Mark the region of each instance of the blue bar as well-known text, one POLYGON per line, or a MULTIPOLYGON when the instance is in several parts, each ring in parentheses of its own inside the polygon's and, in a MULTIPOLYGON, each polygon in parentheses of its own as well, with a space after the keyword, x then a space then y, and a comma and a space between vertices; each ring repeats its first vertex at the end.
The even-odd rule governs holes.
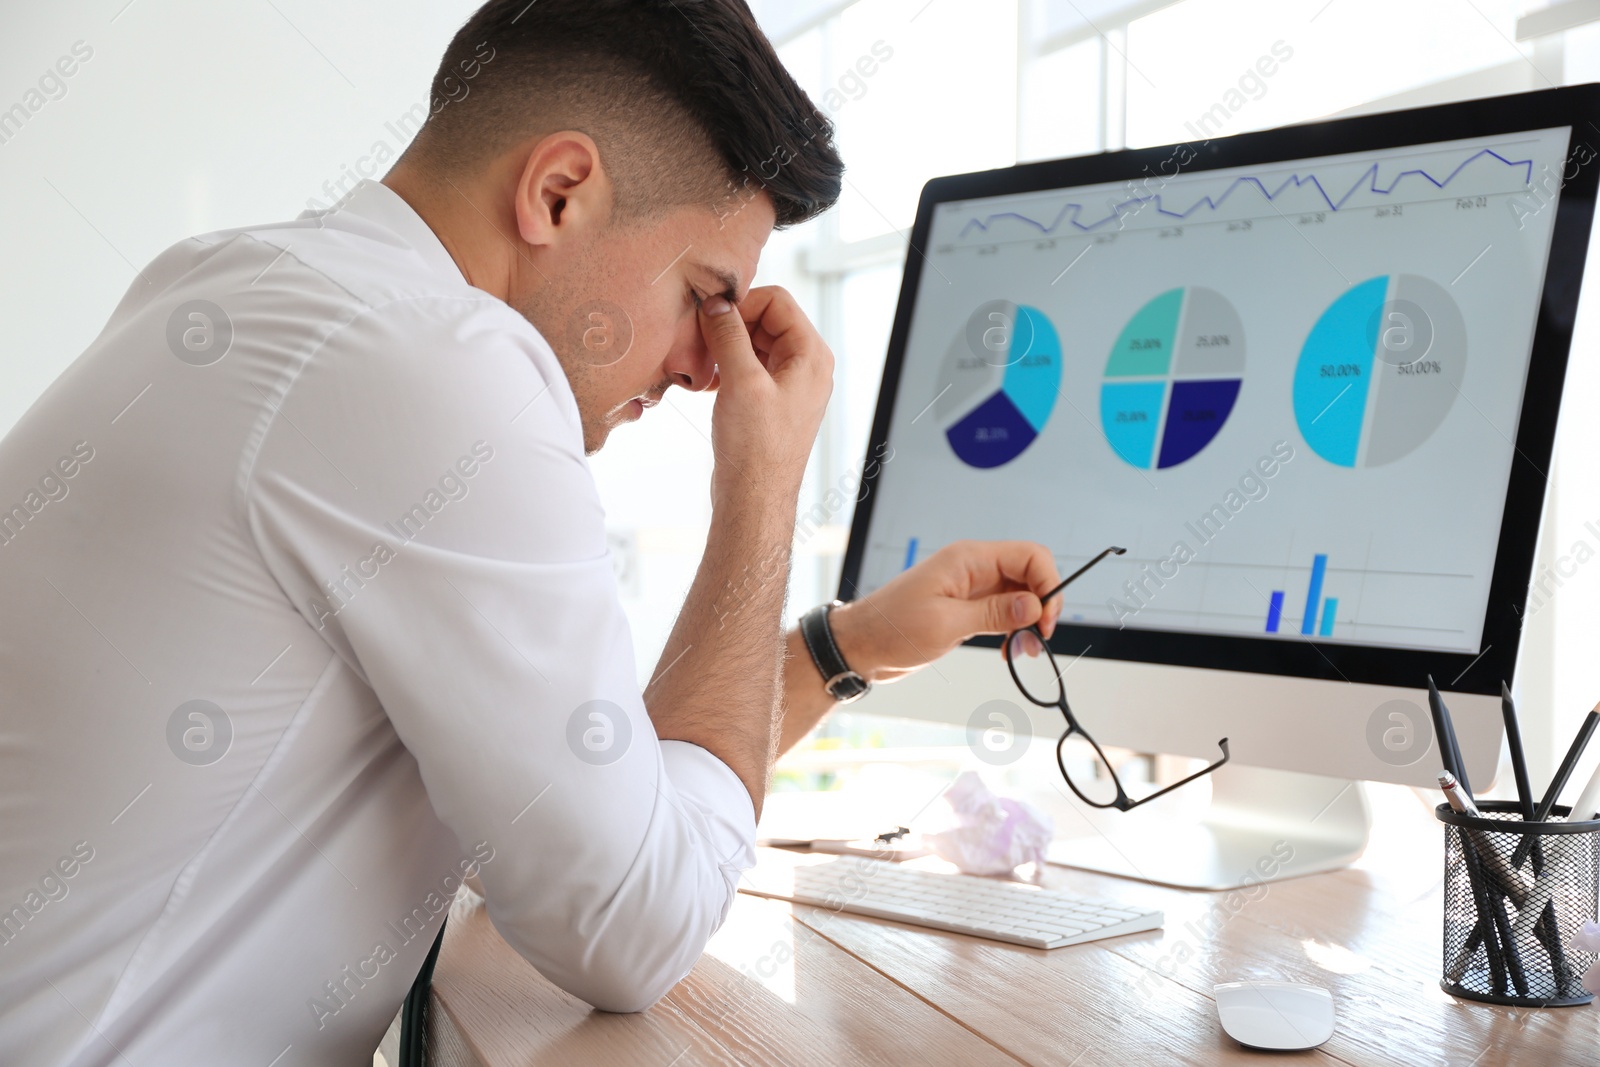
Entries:
POLYGON ((1266 633, 1275 633, 1279 631, 1284 595, 1283 591, 1274 591, 1271 596, 1266 624, 1266 633))
POLYGON ((918 546, 918 538, 914 537, 909 539, 903 569, 908 569, 912 567, 916 559, 916 555, 918 546))
POLYGON ((1319 636, 1327 637, 1332 634, 1338 602, 1337 598, 1329 597, 1324 602, 1319 631, 1319 636))
POLYGON ((1315 626, 1317 610, 1320 604, 1327 559, 1326 554, 1319 554, 1314 556, 1307 599, 1302 621, 1301 634, 1312 635, 1315 626))

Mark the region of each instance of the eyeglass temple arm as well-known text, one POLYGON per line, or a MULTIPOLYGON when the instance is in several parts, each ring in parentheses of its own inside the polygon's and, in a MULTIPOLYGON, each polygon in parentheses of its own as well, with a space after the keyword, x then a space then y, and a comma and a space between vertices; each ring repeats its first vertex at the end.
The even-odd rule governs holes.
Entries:
POLYGON ((1223 738, 1218 743, 1223 756, 1217 761, 1184 778, 1130 804, 1130 808, 1144 804, 1164 795, 1216 770, 1230 761, 1229 742, 1227 738, 1223 738))
POLYGON ((1127 551, 1124 547, 1112 546, 1107 548, 1063 580, 1047 594, 1040 598, 1042 603, 1053 597, 1064 589, 1068 585, 1109 555, 1114 554, 1122 555, 1127 551))

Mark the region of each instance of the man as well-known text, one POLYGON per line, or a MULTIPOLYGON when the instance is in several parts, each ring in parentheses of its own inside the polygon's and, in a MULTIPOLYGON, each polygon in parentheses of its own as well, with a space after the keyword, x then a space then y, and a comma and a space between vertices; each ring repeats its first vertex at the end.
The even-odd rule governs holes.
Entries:
MULTIPOLYGON (((841 168, 829 131, 738 0, 490 2, 454 37, 435 80, 436 112, 384 183, 364 182, 329 212, 181 241, 145 268, 98 337, 1 444, 0 673, 6 684, 0 744, 0 1041, 7 1064, 330 1064, 370 1055, 416 974, 457 885, 476 872, 498 931, 549 978, 600 1009, 641 1011, 687 973, 734 899, 774 754, 802 737, 835 702, 806 644, 780 626, 799 484, 831 386, 832 356, 787 292, 749 286, 768 232, 825 210, 838 196, 841 168), (672 388, 714 390, 712 522, 702 566, 642 699, 586 455, 672 388)), ((1039 545, 959 543, 828 618, 838 657, 870 683, 911 671, 970 635, 1033 623, 1057 570, 1039 545)))

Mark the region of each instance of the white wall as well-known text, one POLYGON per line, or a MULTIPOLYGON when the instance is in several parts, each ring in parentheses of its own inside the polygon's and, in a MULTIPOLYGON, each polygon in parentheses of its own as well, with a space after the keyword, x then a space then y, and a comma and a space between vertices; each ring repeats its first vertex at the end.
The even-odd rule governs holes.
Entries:
POLYGON ((167 246, 196 232, 294 216, 382 140, 395 153, 404 145, 386 126, 426 96, 444 42, 475 6, 469 0, 330 3, 282 0, 222 4, 191 0, 99 0, 93 3, 8 5, 0 41, 0 110, 28 101, 27 92, 79 41, 93 53, 65 83, 65 94, 45 102, 0 148, 0 324, 0 430, 8 429, 40 392, 95 336, 137 270, 167 246))

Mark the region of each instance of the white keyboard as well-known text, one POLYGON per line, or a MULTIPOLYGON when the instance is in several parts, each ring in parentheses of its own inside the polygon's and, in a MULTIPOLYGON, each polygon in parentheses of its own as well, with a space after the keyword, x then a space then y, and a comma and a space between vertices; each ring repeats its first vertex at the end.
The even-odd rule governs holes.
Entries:
POLYGON ((887 861, 854 857, 794 868, 792 889, 776 890, 750 886, 752 893, 1031 947, 1050 949, 1131 933, 1159 929, 1165 920, 1162 912, 1127 907, 1022 883, 912 869, 887 861))

